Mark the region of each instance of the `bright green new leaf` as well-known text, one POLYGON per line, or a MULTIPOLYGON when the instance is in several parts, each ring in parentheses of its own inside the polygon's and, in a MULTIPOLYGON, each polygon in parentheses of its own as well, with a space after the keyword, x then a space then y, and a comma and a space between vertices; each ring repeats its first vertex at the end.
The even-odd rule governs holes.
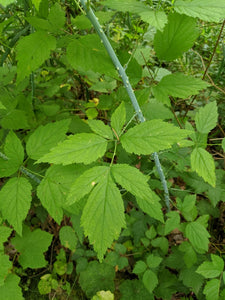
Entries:
POLYGON ((224 262, 222 258, 217 255, 211 254, 211 256, 212 262, 206 261, 201 264, 196 271, 196 272, 200 274, 206 278, 214 278, 220 276, 223 271, 224 267, 224 262))
POLYGON ((213 300, 211 299, 218 300, 219 298, 219 293, 220 285, 221 283, 219 279, 213 279, 207 282, 205 287, 203 291, 203 292, 206 296, 206 300, 213 300))
POLYGON ((0 192, 0 209, 4 218, 8 220, 11 226, 12 225, 19 235, 22 235, 22 221, 26 218, 30 205, 32 199, 31 194, 32 186, 26 178, 20 177, 9 178, 8 182, 3 186, 0 192))
POLYGON ((111 128, 107 125, 106 125, 100 120, 88 120, 88 124, 92 130, 92 131, 101 136, 107 139, 113 139, 113 136, 111 128))
POLYGON ((14 110, 8 111, 7 112, 6 116, 5 114, 1 121, 1 124, 3 128, 8 129, 15 130, 28 128, 27 116, 25 112, 21 110, 17 109, 12 109, 14 110))
POLYGON ((137 261, 133 270, 133 273, 138 274, 140 274, 144 272, 147 268, 147 266, 145 262, 141 260, 139 261, 137 261))
POLYGON ((152 293, 152 292, 158 284, 158 279, 156 274, 151 270, 146 270, 143 276, 142 280, 146 289, 150 292, 148 293, 152 293))
POLYGON ((13 262, 9 261, 9 256, 4 254, 5 253, 1 251, 0 254, 0 288, 3 284, 4 286, 4 282, 12 267, 12 263, 13 262))
POLYGON ((63 216, 63 208, 65 205, 67 195, 72 184, 79 175, 87 169, 84 166, 80 165, 60 166, 62 165, 52 165, 47 171, 44 179, 42 180, 37 189, 37 195, 45 209, 47 210, 51 217, 53 217, 55 221, 59 224, 61 223, 63 216))
POLYGON ((197 252, 201 254, 207 252, 208 250, 209 239, 210 235, 203 225, 202 225, 196 221, 188 224, 187 225, 185 229, 185 234, 186 236, 190 241, 192 245, 197 252))
POLYGON ((55 3, 51 8, 48 17, 49 25, 51 32, 58 33, 60 33, 60 31, 63 31, 63 27, 65 23, 66 19, 65 16, 65 12, 61 7, 59 3, 55 3))
POLYGON ((129 129, 121 138, 121 142, 124 149, 129 153, 134 153, 139 155, 143 154, 148 155, 158 151, 171 148, 172 145, 180 141, 188 135, 188 131, 182 130, 175 126, 171 124, 164 122, 160 120, 151 120, 137 125, 134 127, 129 129))
POLYGON ((155 34, 154 43, 154 47, 158 58, 162 60, 171 61, 181 56, 181 55, 192 47, 199 34, 196 25, 197 21, 193 18, 175 13, 171 13, 168 17, 168 22, 165 26, 163 32, 159 31, 155 34))
POLYGON ((115 179, 115 181, 135 196, 138 204, 143 211, 148 214, 152 217, 163 222, 163 216, 159 202, 160 199, 158 197, 150 188, 147 182, 148 181, 148 177, 142 174, 138 169, 125 164, 114 164, 111 169, 112 174, 115 179))
POLYGON ((25 299, 23 296, 22 291, 19 285, 20 279, 20 277, 14 274, 9 274, 6 279, 4 283, 4 285, 0 286, 0 294, 2 299, 6 300, 10 300, 14 299, 17 300, 21 300, 25 299))
POLYGON ((17 1, 13 0, 1 0, 0 3, 1 5, 5 7, 17 1))
POLYGON ((99 182, 108 175, 109 169, 109 167, 103 166, 96 166, 86 171, 80 176, 78 177, 72 185, 67 199, 66 205, 69 206, 78 201, 90 192, 94 187, 99 182))
POLYGON ((71 251, 75 252, 78 240, 77 235, 76 237, 75 232, 73 228, 69 226, 63 226, 60 230, 59 235, 60 241, 63 246, 71 250, 71 251))
POLYGON ((56 38, 43 31, 38 31, 20 39, 17 46, 17 58, 18 62, 17 67, 17 83, 20 83, 25 77, 29 76, 32 71, 34 71, 44 63, 46 59, 48 59, 50 55, 50 51, 55 49, 56 45, 56 38))
POLYGON ((158 84, 158 85, 153 87, 152 89, 155 96, 157 100, 164 103, 168 105, 168 101, 170 103, 168 95, 169 96, 178 97, 184 99, 192 95, 194 95, 198 94, 200 90, 205 89, 208 85, 208 84, 199 78, 196 78, 191 76, 187 76, 181 73, 175 73, 164 76, 158 84))
POLYGON ((21 142, 14 132, 11 131, 7 136, 5 142, 4 149, 5 157, 0 156, 0 177, 6 177, 11 175, 15 173, 19 168, 23 162, 24 156, 24 152, 23 147, 21 142))
POLYGON ((64 141, 58 144, 56 147, 52 148, 50 152, 38 160, 37 163, 44 162, 67 165, 74 163, 81 163, 88 164, 95 161, 99 158, 103 156, 106 151, 107 145, 107 140, 93 133, 80 133, 82 134, 71 135, 64 141))
POLYGON ((180 223, 180 216, 178 212, 179 211, 169 211, 171 212, 167 213, 167 217, 165 225, 165 230, 164 234, 166 235, 170 233, 173 230, 179 227, 180 223))
POLYGON ((206 181, 214 187, 215 187, 216 183, 215 166, 215 164, 213 158, 205 149, 200 148, 196 148, 192 151, 191 156, 191 167, 193 171, 194 171, 206 181))
POLYGON ((29 137, 26 146, 26 150, 29 157, 36 160, 40 158, 45 154, 49 152, 50 149, 54 147, 61 141, 65 139, 66 135, 65 135, 68 130, 70 122, 69 118, 64 120, 58 121, 57 121, 53 123, 48 123, 48 124, 44 126, 42 125, 37 128, 29 137))
POLYGON ((111 126, 115 131, 118 136, 119 136, 124 125, 126 121, 126 110, 124 102, 122 102, 113 113, 111 117, 111 126))
POLYGON ((174 5, 174 9, 179 13, 181 14, 185 14, 192 17, 199 18, 202 20, 210 22, 218 22, 225 18, 225 4, 224 0, 195 0, 189 1, 177 0, 174 5))
POLYGON ((216 101, 204 105, 206 106, 200 108, 198 112, 196 113, 195 118, 196 127, 199 132, 205 134, 207 134, 216 126, 218 118, 217 104, 216 101))
POLYGON ((162 31, 164 27, 167 22, 167 17, 164 11, 154 11, 149 9, 145 9, 145 11, 139 13, 140 16, 143 21, 148 23, 149 25, 153 26, 157 29, 161 31, 162 31))
POLYGON ((97 253, 99 260, 102 261, 105 253, 108 247, 111 247, 113 240, 118 238, 122 227, 125 227, 125 221, 123 200, 119 191, 112 179, 108 170, 108 174, 104 176, 91 193, 84 208, 81 219, 81 224, 84 229, 85 235, 87 235, 91 244, 93 244, 94 249, 97 253))
POLYGON ((74 40, 70 43, 67 48, 67 58, 72 67, 76 70, 81 71, 92 71, 97 72, 101 74, 105 74, 113 77, 117 77, 117 74, 113 64, 104 47, 101 43, 99 37, 95 34, 90 34, 83 36, 78 39, 74 40))
POLYGON ((0 109, 3 110, 1 109, 5 110, 6 108, 0 100, 0 109))
POLYGON ((31 232, 29 228, 25 225, 23 228, 23 236, 21 237, 17 235, 11 240, 11 242, 20 253, 19 260, 19 262, 24 269, 28 268, 32 268, 34 269, 38 268, 42 268, 46 266, 47 262, 45 259, 43 252, 46 252, 51 243, 52 239, 52 235, 47 232, 40 230, 42 229, 37 229, 31 232))
POLYGON ((35 7, 37 11, 39 10, 39 6, 42 0, 32 0, 32 3, 35 7))

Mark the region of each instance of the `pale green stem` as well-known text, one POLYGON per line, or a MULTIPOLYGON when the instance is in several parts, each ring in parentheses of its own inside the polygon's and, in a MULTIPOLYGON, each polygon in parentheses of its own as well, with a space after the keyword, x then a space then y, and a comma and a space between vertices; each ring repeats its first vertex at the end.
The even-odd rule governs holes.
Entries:
MULTIPOLYGON (((122 79, 123 82, 131 101, 134 108, 137 116, 140 122, 144 122, 146 120, 145 119, 139 105, 133 90, 130 84, 128 76, 127 76, 125 71, 113 49, 99 22, 91 8, 86 6, 87 2, 86 0, 80 0, 81 3, 85 11, 87 16, 91 22, 93 26, 97 32, 107 51, 114 65, 122 79)), ((153 156, 159 176, 163 186, 166 206, 168 211, 170 210, 170 201, 168 189, 167 184, 164 173, 161 166, 158 155, 157 153, 153 153, 153 156)))

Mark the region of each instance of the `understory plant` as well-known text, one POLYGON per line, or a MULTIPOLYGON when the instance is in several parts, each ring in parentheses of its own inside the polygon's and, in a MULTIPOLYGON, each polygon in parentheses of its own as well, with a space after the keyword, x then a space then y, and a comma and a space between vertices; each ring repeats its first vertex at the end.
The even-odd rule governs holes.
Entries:
POLYGON ((224 0, 214 1, 210 0, 142 1, 134 0, 74 1, 26 0, 22 1, 0 0, 0 35, 1 44, 0 91, 0 134, 1 138, 0 167, 1 188, 0 195, 0 293, 4 299, 168 299, 225 299, 224 247, 224 211, 225 187, 224 160, 225 142, 223 105, 225 75, 223 71, 225 56, 223 41, 225 8, 224 0), (210 34, 209 28, 217 28, 216 35, 210 34))

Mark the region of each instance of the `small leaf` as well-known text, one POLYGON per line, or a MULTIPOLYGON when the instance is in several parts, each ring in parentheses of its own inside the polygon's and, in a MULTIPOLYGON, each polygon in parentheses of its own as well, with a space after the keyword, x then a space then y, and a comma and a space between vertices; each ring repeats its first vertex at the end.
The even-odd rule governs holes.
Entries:
POLYGON ((180 216, 178 212, 176 211, 172 211, 168 213, 167 212, 167 217, 168 217, 165 224, 165 230, 164 234, 166 235, 170 233, 173 230, 179 227, 180 223, 180 216))
POLYGON ((109 126, 104 124, 101 120, 88 120, 88 124, 92 130, 92 131, 101 136, 107 139, 113 139, 113 135, 111 130, 109 126))
POLYGON ((126 110, 124 102, 121 102, 121 103, 117 109, 114 112, 111 117, 111 126, 116 132, 119 137, 121 132, 121 131, 126 121, 126 110))
POLYGON ((73 228, 69 226, 63 226, 60 230, 59 235, 60 241, 63 246, 69 249, 74 252, 75 252, 78 240, 76 234, 75 236, 75 232, 73 228))
POLYGON ((80 134, 72 135, 68 137, 68 139, 62 142, 55 147, 51 149, 50 153, 45 155, 37 161, 37 163, 44 162, 67 165, 74 163, 81 163, 88 164, 95 161, 99 158, 103 156, 106 151, 107 145, 107 141, 103 138, 95 134, 91 133, 82 133, 80 134))
POLYGON ((205 150, 201 148, 196 148, 192 151, 191 156, 191 167, 194 172, 195 170, 197 174, 203 178, 203 179, 214 187, 215 187, 216 183, 215 166, 215 164, 212 156, 205 150))
POLYGON ((9 256, 4 254, 4 252, 0 252, 0 288, 3 284, 4 286, 4 282, 7 276, 10 272, 10 270, 12 267, 12 263, 9 259, 9 256))
POLYGON ((14 227, 18 234, 22 235, 22 221, 26 218, 30 205, 32 199, 31 194, 32 186, 26 178, 20 177, 9 178, 8 182, 3 186, 0 192, 0 208, 5 219, 7 219, 10 224, 14 227))
POLYGON ((102 260, 107 248, 111 246, 114 239, 118 238, 122 227, 125 227, 125 221, 123 201, 121 197, 120 193, 112 179, 108 170, 108 174, 104 177, 102 179, 93 190, 90 195, 84 208, 81 219, 81 224, 84 228, 85 235, 87 235, 91 244, 93 244, 94 248, 100 261, 102 260))
POLYGON ((186 236, 190 241, 192 245, 197 252, 201 254, 207 252, 208 250, 209 240, 207 239, 211 236, 210 235, 203 225, 202 225, 196 221, 188 224, 187 225, 185 229, 185 232, 186 236))
POLYGON ((163 260, 162 257, 157 256, 153 254, 149 254, 151 255, 148 255, 147 260, 147 264, 149 268, 153 268, 153 269, 158 267, 162 261, 163 260))
POLYGON ((147 266, 145 262, 140 260, 141 261, 137 261, 133 270, 133 273, 138 274, 140 274, 144 272, 147 268, 147 266))
POLYGON ((156 274, 151 270, 146 270, 143 276, 142 280, 146 289, 150 292, 148 293, 152 293, 152 292, 158 284, 158 279, 156 274))
POLYGON ((56 33, 58 33, 63 30, 63 26, 64 26, 66 20, 65 17, 65 13, 64 11, 58 3, 55 3, 51 8, 48 16, 49 26, 50 31, 56 33))
POLYGON ((205 287, 203 291, 203 295, 204 293, 206 296, 206 300, 213 300, 211 299, 218 300, 219 298, 220 281, 219 279, 213 279, 207 282, 205 287))
POLYGON ((206 278, 214 278, 220 276, 223 271, 224 267, 224 263, 223 259, 216 255, 212 254, 211 255, 212 262, 206 261, 201 264, 196 271, 196 272, 200 274, 206 278))
POLYGON ((24 226, 23 231, 23 236, 21 237, 17 235, 11 240, 11 242, 20 253, 19 260, 19 262, 24 269, 29 268, 33 268, 33 269, 46 267, 47 263, 44 256, 42 252, 46 252, 51 243, 52 238, 53 236, 47 232, 40 230, 42 229, 37 229, 31 232, 29 228, 26 226, 24 226))
POLYGON ((157 29, 161 31, 162 31, 164 27, 167 22, 167 17, 164 11, 155 11, 148 9, 146 10, 145 8, 145 11, 139 13, 140 16, 143 21, 148 23, 149 25, 153 26, 157 29))
POLYGON ((164 26, 163 32, 159 31, 156 32, 154 40, 154 47, 158 58, 162 60, 171 61, 181 56, 185 52, 192 47, 199 34, 197 27, 197 21, 193 18, 175 13, 171 13, 168 17, 168 23, 164 26))
POLYGON ((205 106, 200 108, 195 117, 196 127, 199 132, 207 134, 216 126, 218 118, 217 105, 216 101, 215 101, 205 105, 205 106))
POLYGON ((188 131, 179 129, 171 124, 164 122, 160 120, 151 120, 137 125, 134 127, 129 129, 121 138, 121 142, 124 149, 129 153, 134 153, 139 155, 143 154, 148 155, 158 151, 171 148, 172 145, 179 142, 184 138, 187 137, 188 131))
POLYGON ((65 139, 66 135, 65 135, 69 127, 70 122, 69 118, 65 120, 57 121, 54 123, 50 123, 44 126, 42 125, 37 128, 29 137, 26 146, 26 150, 29 157, 36 160, 40 158, 45 154, 49 152, 49 150, 55 146, 61 141, 65 139))

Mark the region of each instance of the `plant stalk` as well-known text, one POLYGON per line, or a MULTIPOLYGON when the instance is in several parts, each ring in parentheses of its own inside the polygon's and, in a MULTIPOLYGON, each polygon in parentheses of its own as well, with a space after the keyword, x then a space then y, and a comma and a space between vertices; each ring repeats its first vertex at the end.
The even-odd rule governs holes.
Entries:
MULTIPOLYGON (((123 82, 131 101, 134 108, 137 116, 140 122, 144 122, 146 120, 145 119, 139 105, 135 95, 125 71, 113 49, 110 43, 93 11, 90 7, 91 6, 86 7, 87 1, 85 0, 80 0, 80 1, 87 16, 91 22, 93 26, 97 32, 107 51, 116 69, 121 77, 123 82)), ((168 189, 164 173, 161 166, 158 155, 156 152, 152 154, 154 155, 153 156, 159 176, 163 186, 164 192, 165 201, 167 208, 168 212, 170 209, 170 201, 168 189)))

